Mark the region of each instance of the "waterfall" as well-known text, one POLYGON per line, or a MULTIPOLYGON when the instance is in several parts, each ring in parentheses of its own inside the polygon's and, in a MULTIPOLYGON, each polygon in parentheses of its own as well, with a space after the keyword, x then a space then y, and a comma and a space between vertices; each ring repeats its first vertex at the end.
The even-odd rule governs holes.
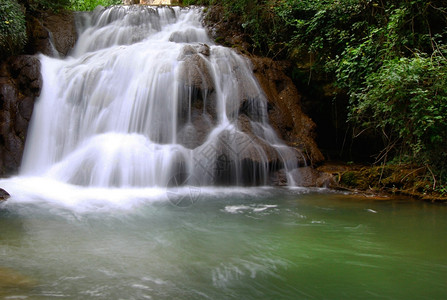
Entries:
POLYGON ((75 185, 98 187, 164 187, 182 184, 219 185, 268 185, 273 172, 283 169, 287 172, 297 168, 301 153, 283 143, 268 122, 266 98, 254 75, 249 61, 231 49, 216 45, 209 38, 201 23, 202 8, 132 6, 114 6, 109 8, 97 8, 93 13, 79 14, 78 21, 79 39, 71 54, 65 59, 40 56, 44 81, 41 95, 35 106, 21 169, 21 175, 40 176, 75 185))

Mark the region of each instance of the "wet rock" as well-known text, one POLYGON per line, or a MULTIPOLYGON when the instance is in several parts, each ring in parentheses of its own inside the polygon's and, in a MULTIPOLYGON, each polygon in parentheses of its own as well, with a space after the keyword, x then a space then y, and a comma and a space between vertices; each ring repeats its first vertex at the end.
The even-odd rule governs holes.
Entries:
POLYGON ((201 43, 197 46, 197 52, 201 54, 206 56, 210 56, 210 48, 207 44, 201 43))
POLYGON ((0 202, 7 200, 9 197, 10 199, 10 194, 6 191, 4 189, 0 188, 0 202))
POLYGON ((43 13, 37 18, 33 16, 28 16, 27 21, 27 26, 28 42, 26 46, 26 51, 31 54, 40 53, 50 56, 59 56, 63 57, 67 55, 69 51, 73 48, 77 38, 74 16, 73 12, 64 11, 57 14, 43 13))
POLYGON ((286 169, 281 169, 273 173, 270 178, 272 184, 276 186, 286 186, 288 183, 288 177, 289 175, 296 185, 303 187, 325 187, 329 188, 334 186, 334 179, 332 175, 324 172, 321 172, 311 167, 303 167, 290 170, 287 175, 286 169))
POLYGON ((29 123, 32 113, 34 104, 34 100, 40 93, 42 82, 40 71, 40 61, 34 56, 25 55, 10 58, 0 66, 0 176, 10 175, 16 173, 21 163, 22 156, 29 123))
POLYGON ((205 112, 214 120, 216 119, 216 103, 214 97, 214 84, 207 60, 206 56, 209 55, 209 46, 202 44, 197 45, 186 45, 183 49, 178 59, 181 63, 179 70, 178 80, 180 81, 180 85, 179 96, 181 100, 179 110, 179 122, 181 126, 192 119, 190 115, 193 109, 201 110, 205 112))
POLYGON ((169 41, 177 43, 191 43, 195 42, 199 40, 199 34, 196 29, 185 29, 187 30, 173 32, 169 38, 169 41))
POLYGON ((41 53, 50 56, 54 56, 56 53, 52 44, 49 31, 45 29, 41 21, 33 16, 29 16, 27 19, 27 29, 28 41, 26 47, 26 51, 29 53, 41 53))
POLYGON ((179 74, 179 80, 185 83, 185 85, 194 87, 200 90, 206 90, 210 91, 214 89, 214 85, 209 68, 208 64, 206 60, 203 56, 199 55, 198 49, 188 45, 184 49, 179 59, 181 63, 179 74))
POLYGON ((50 31, 54 42, 54 46, 61 56, 65 56, 74 46, 77 39, 77 35, 75 26, 75 22, 73 13, 69 12, 65 12, 55 15, 50 15, 44 19, 43 25, 50 31))
POLYGON ((40 71, 40 62, 35 56, 27 55, 23 55, 21 56, 14 57, 9 60, 10 72, 12 76, 15 81, 20 92, 28 96, 39 96, 42 85, 42 79, 40 71))
POLYGON ((270 123, 276 130, 280 136, 292 146, 296 147, 304 153, 311 164, 317 164, 323 161, 324 157, 315 142, 315 123, 306 115, 302 111, 300 103, 301 97, 291 79, 285 75, 284 70, 285 66, 281 63, 267 58, 251 57, 254 67, 255 74, 267 97, 269 108, 268 112, 270 123))
POLYGON ((25 120, 29 121, 31 118, 34 106, 34 98, 31 96, 27 97, 26 97, 19 102, 18 110, 20 114, 25 120))
POLYGON ((244 32, 243 26, 240 17, 234 14, 224 15, 225 13, 222 6, 218 5, 211 5, 208 9, 204 22, 207 28, 208 34, 216 42, 225 46, 228 46, 238 50, 243 53, 250 53, 253 47, 248 36, 244 32))
POLYGON ((250 119, 245 115, 240 115, 236 127, 230 126, 212 137, 210 145, 200 147, 195 149, 195 158, 203 167, 203 171, 210 172, 209 176, 213 179, 212 183, 219 185, 233 184, 252 185, 269 184, 269 179, 270 173, 282 168, 287 164, 295 165, 300 162, 301 154, 295 149, 288 147, 280 147, 272 145, 255 135, 250 119))
POLYGON ((210 115, 205 112, 201 109, 193 108, 191 115, 190 121, 184 123, 184 124, 178 132, 177 136, 178 138, 178 143, 186 147, 186 148, 193 149, 203 144, 210 131, 215 125, 215 123, 210 115))

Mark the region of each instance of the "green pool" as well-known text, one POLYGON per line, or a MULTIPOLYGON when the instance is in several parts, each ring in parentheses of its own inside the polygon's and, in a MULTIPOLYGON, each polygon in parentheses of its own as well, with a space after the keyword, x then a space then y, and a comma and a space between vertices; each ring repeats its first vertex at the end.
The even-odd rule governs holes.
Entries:
POLYGON ((98 201, 64 203, 64 194, 55 202, 38 196, 14 197, 0 206, 0 298, 6 299, 444 299, 447 295, 447 207, 403 199, 376 201, 321 190, 256 188, 252 189, 204 189, 187 205, 177 205, 162 193, 145 198, 146 191, 137 195, 130 193, 129 198, 116 199, 111 196, 98 201))

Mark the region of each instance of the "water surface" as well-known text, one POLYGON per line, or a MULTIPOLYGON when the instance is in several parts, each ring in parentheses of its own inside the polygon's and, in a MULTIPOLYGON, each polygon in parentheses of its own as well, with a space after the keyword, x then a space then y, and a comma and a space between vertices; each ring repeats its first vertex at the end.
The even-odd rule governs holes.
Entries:
POLYGON ((447 293, 447 261, 446 257, 447 207, 406 200, 372 201, 321 190, 261 188, 239 189, 210 189, 202 188, 199 195, 187 205, 181 207, 173 205, 172 194, 158 191, 149 196, 148 190, 130 193, 128 199, 104 191, 105 199, 87 201, 75 200, 66 192, 67 203, 63 201, 64 196, 53 200, 22 194, 0 205, 0 297, 7 299, 282 299, 443 299, 447 293), (15 275, 5 280, 1 272, 15 275))

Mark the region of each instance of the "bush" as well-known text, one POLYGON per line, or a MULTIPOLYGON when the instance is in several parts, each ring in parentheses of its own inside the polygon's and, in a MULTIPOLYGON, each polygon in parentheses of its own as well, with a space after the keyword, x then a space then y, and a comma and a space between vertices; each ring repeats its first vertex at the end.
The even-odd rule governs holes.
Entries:
POLYGON ((20 0, 18 1, 24 4, 27 9, 31 11, 48 10, 54 11, 56 12, 69 6, 70 4, 70 0, 20 0))
POLYGON ((27 38, 26 33, 25 15, 20 5, 14 0, 2 0, 0 3, 0 60, 4 59, 11 55, 19 53, 22 50, 27 38))
POLYGON ((78 11, 90 11, 95 9, 99 5, 106 6, 122 4, 122 0, 18 0, 21 2, 31 11, 50 10, 56 12, 63 9, 68 9, 78 11))
POLYGON ((352 95, 350 120, 364 127, 375 128, 387 135, 390 145, 396 145, 395 153, 409 153, 412 157, 412 161, 424 164, 431 164, 438 169, 444 168, 447 155, 447 51, 434 53, 431 57, 423 54, 415 53, 413 57, 404 57, 385 60, 378 71, 367 74, 365 87, 352 95))
POLYGON ((69 0, 70 4, 70 6, 69 4, 70 9, 77 11, 89 11, 93 10, 99 5, 104 6, 108 6, 122 4, 122 0, 69 0))

